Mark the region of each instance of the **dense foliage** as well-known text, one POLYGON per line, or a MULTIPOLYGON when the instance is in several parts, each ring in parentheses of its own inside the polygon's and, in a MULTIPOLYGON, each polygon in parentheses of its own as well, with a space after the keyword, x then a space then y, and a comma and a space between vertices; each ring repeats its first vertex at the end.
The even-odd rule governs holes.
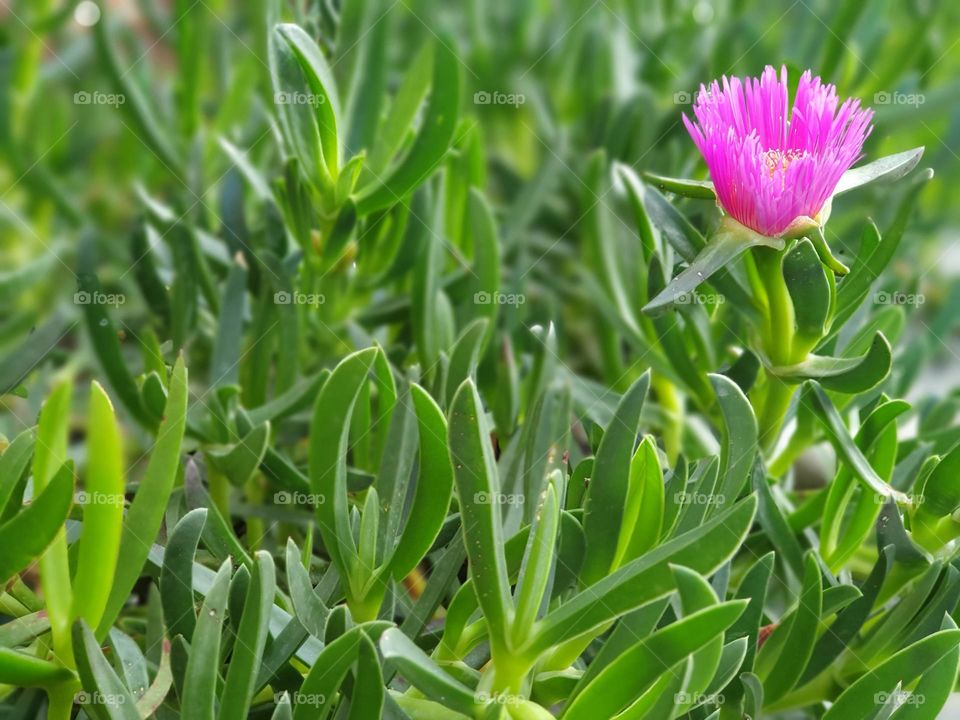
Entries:
MULTIPOLYGON (((438 2, 430 0, 84 2, 32 0, 0 9, 0 395, 0 717, 61 720, 292 718, 393 719, 936 718, 953 691, 959 667, 960 431, 953 340, 959 291, 940 273, 948 255, 940 237, 956 226, 957 42, 950 34, 960 15, 949 3, 813 2, 438 2), (841 177, 822 214, 764 233, 731 220, 683 123, 703 81, 781 66, 793 93, 806 67, 875 111, 862 159, 841 177)), ((785 177, 793 156, 776 156, 770 178, 785 177)))

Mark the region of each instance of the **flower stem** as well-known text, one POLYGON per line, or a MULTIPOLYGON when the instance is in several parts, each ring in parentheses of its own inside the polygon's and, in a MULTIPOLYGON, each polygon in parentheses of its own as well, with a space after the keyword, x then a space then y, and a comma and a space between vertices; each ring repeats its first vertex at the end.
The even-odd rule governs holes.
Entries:
POLYGON ((378 596, 373 591, 364 598, 347 598, 347 603, 351 616, 355 622, 360 623, 373 621, 377 619, 382 602, 382 597, 378 596))
POLYGON ((767 302, 767 326, 765 334, 765 351, 773 365, 786 365, 791 363, 794 329, 794 314, 792 300, 783 277, 781 264, 783 252, 764 247, 756 247, 753 252, 760 278, 764 286, 767 302))
POLYGON ((656 392, 658 401, 665 412, 663 434, 664 448, 668 459, 671 464, 675 462, 680 453, 682 445, 683 417, 683 402, 673 383, 654 371, 651 376, 651 382, 656 392))
MULTIPOLYGON (((766 327, 762 335, 765 355, 773 366, 789 365, 804 359, 794 357, 794 312, 793 303, 782 274, 782 262, 783 252, 764 247, 757 247, 752 251, 758 275, 762 283, 767 303, 766 327)), ((759 413, 758 421, 761 444, 768 453, 775 445, 783 419, 789 406, 794 388, 788 385, 767 368, 766 375, 766 391, 759 413)))
POLYGON ((218 471, 209 466, 207 469, 208 473, 207 476, 210 496, 214 504, 225 519, 230 517, 230 487, 226 477, 218 471))
POLYGON ((787 384, 771 373, 767 372, 767 390, 761 413, 758 419, 759 438, 762 446, 767 452, 773 451, 783 419, 786 413, 793 395, 794 388, 787 384))
POLYGON ((52 686, 47 689, 47 692, 49 704, 47 714, 48 720, 70 720, 72 713, 75 695, 80 689, 80 683, 69 679, 69 681, 52 686))

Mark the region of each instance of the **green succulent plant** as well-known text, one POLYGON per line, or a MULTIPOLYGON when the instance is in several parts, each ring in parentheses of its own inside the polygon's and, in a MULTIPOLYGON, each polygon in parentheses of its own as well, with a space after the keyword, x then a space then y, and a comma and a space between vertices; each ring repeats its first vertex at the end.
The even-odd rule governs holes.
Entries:
POLYGON ((953 347, 959 286, 938 268, 958 219, 950 190, 956 183, 956 8, 949 4, 682 2, 471 3, 285 0, 111 3, 41 0, 0 9, 0 716, 10 719, 520 720, 934 719, 950 702, 960 667, 960 430, 953 347), (794 99, 804 67, 874 109, 871 133, 815 209, 775 226, 739 211, 765 191, 785 203, 823 178, 789 175, 824 148, 763 148, 757 184, 704 167, 682 121, 721 92, 695 89, 719 75, 755 77, 764 66, 794 99))

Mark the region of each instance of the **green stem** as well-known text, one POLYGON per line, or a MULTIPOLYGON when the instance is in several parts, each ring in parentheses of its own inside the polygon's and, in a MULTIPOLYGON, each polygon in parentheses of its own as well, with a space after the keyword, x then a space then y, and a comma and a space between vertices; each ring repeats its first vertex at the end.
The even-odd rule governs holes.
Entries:
POLYGON ((768 467, 769 474, 774 477, 781 477, 792 466, 795 461, 803 452, 809 446, 811 439, 807 434, 796 431, 791 436, 787 444, 783 449, 770 463, 768 467))
POLYGON ((767 389, 761 413, 758 419, 759 438, 762 446, 768 453, 772 450, 778 437, 781 424, 786 413, 793 395, 794 388, 787 384, 771 373, 767 372, 767 389))
POLYGON ((226 478, 223 474, 208 465, 208 482, 210 495, 214 504, 223 517, 229 520, 230 516, 230 487, 226 478))
POLYGON ((675 463, 680 453, 682 446, 683 414, 683 404, 674 384, 656 372, 652 372, 651 381, 660 404, 665 412, 663 432, 664 449, 671 466, 675 463))
POLYGON ((767 325, 765 336, 764 349, 773 365, 786 365, 791 363, 794 329, 794 318, 793 305, 782 272, 782 252, 767 247, 756 247, 753 251, 759 277, 764 287, 768 306, 767 325))
MULTIPOLYGON (((255 551, 259 549, 265 533, 265 526, 263 520, 257 516, 250 515, 247 519, 247 543, 248 547, 251 551, 255 551)), ((265 497, 264 488, 260 481, 259 474, 256 474, 247 481, 245 490, 248 501, 254 506, 258 506, 262 504, 265 497)))
POLYGON ((76 693, 80 690, 80 684, 75 681, 69 681, 47 688, 49 704, 47 712, 47 720, 70 720, 72 713, 76 693))
POLYGON ((377 619, 382 602, 382 596, 377 596, 376 593, 371 593, 361 599, 347 597, 347 603, 352 617, 355 622, 360 623, 373 621, 377 619))
MULTIPOLYGON (((762 284, 767 303, 766 326, 762 331, 763 349, 773 367, 789 365, 804 360, 806 352, 798 359, 794 347, 795 321, 793 303, 783 277, 782 268, 783 252, 764 247, 753 248, 752 256, 755 262, 758 278, 762 284)), ((785 383, 768 370, 766 374, 766 390, 758 415, 759 430, 762 447, 768 452, 772 450, 776 442, 782 422, 795 389, 785 383)))

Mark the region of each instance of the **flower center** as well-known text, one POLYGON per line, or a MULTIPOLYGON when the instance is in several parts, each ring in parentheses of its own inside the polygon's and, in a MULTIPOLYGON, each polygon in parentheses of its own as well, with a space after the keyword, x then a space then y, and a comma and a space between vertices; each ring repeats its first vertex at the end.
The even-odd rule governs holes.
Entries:
POLYGON ((778 172, 785 174, 791 162, 806 155, 806 151, 794 149, 783 150, 777 149, 770 149, 762 152, 762 159, 771 178, 775 176, 778 172))

